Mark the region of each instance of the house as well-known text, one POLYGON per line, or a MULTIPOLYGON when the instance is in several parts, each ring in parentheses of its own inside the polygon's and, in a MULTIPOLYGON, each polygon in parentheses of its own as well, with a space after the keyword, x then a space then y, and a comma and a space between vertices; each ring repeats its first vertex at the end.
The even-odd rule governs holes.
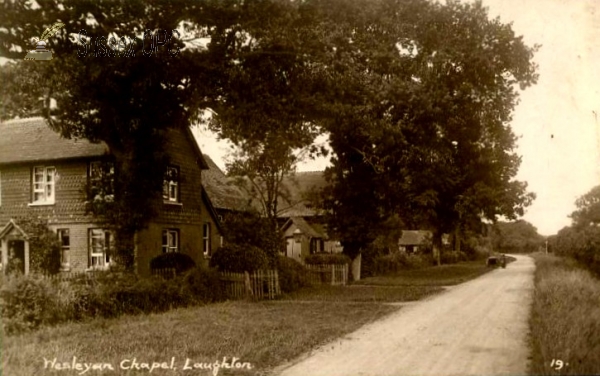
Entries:
MULTIPOLYGON (((334 239, 330 239, 327 233, 323 215, 315 208, 307 197, 310 192, 321 189, 327 185, 322 171, 313 171, 311 172, 299 172, 293 175, 284 177, 282 184, 285 198, 280 197, 278 201, 278 215, 280 227, 286 240, 285 254, 300 261, 304 259, 308 254, 319 252, 333 253, 343 251, 340 243, 334 239)), ((255 209, 260 211, 260 204, 243 189, 241 188, 216 165, 209 156, 203 155, 209 167, 202 172, 202 182, 209 199, 221 220, 225 218, 227 214, 255 209)))
POLYGON ((323 213, 313 206, 308 196, 324 188, 327 184, 322 171, 311 171, 309 172, 300 172, 284 178, 283 184, 287 192, 287 199, 280 200, 278 204, 281 209, 279 216, 283 222, 281 229, 286 240, 286 256, 302 261, 307 255, 315 253, 338 253, 344 251, 340 243, 328 235, 323 213))
POLYGON ((417 253, 424 250, 431 245, 432 234, 430 231, 416 230, 403 230, 401 238, 398 240, 399 250, 408 253, 417 253))
MULTIPOLYGON (((18 219, 31 215, 47 220, 50 229, 55 232, 62 245, 61 270, 74 272, 108 268, 113 261, 111 255, 115 245, 114 233, 102 226, 98 220, 86 212, 85 203, 88 197, 85 188, 102 174, 110 174, 104 168, 112 157, 107 145, 79 139, 64 139, 50 129, 43 118, 37 117, 0 122, 0 245, 2 265, 6 265, 10 254, 22 260, 24 273, 29 272, 29 235, 19 227, 18 219)), ((150 272, 149 264, 151 259, 165 252, 180 252, 190 255, 197 264, 204 263, 219 244, 220 230, 217 215, 203 191, 201 183, 201 172, 209 167, 189 129, 167 131, 165 143, 172 164, 168 169, 164 184, 163 202, 159 204, 158 216, 149 222, 147 227, 137 233, 134 240, 134 252, 136 273, 147 276, 150 272)))
MULTIPOLYGON (((423 252, 427 249, 431 249, 432 243, 432 232, 423 230, 402 230, 402 235, 398 242, 399 250, 408 253, 414 253, 423 252)), ((450 246, 450 238, 448 234, 442 234, 442 246, 450 246)))

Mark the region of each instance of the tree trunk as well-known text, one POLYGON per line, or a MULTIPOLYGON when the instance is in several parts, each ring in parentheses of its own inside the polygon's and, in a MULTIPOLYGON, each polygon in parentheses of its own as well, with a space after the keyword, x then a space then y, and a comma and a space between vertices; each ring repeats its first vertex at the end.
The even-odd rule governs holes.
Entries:
POLYGON ((441 251, 442 253, 441 240, 442 234, 441 234, 436 231, 433 235, 432 243, 433 249, 433 254, 434 258, 436 261, 437 266, 441 266, 441 251))
POLYGON ((355 281, 359 281, 361 278, 361 266, 362 256, 360 253, 352 260, 351 267, 352 280, 355 281))
POLYGON ((350 257, 351 261, 350 268, 351 280, 355 281, 360 280, 361 256, 361 251, 362 247, 356 243, 343 243, 343 253, 350 257))
POLYGON ((454 237, 455 243, 454 245, 454 249, 456 252, 460 252, 461 250, 461 236, 459 228, 457 227, 455 231, 454 237))

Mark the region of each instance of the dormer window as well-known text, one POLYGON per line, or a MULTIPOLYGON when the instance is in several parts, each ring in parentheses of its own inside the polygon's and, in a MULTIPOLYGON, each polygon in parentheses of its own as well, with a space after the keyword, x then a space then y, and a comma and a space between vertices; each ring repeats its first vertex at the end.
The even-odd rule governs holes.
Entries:
POLYGON ((166 202, 180 202, 179 187, 179 168, 175 166, 168 166, 166 171, 164 180, 163 185, 163 200, 166 202))
POLYGON ((39 204, 43 205, 46 204, 54 204, 55 198, 55 178, 56 172, 55 167, 39 166, 33 167, 32 176, 32 204, 36 205, 39 204))

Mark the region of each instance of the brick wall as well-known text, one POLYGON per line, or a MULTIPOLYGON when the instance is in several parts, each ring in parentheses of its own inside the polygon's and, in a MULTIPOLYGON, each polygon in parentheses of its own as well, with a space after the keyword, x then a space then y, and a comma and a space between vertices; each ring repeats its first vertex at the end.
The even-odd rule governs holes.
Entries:
POLYGON ((153 258, 162 254, 162 232, 166 229, 175 229, 179 231, 179 252, 189 255, 195 261, 197 265, 208 263, 203 256, 202 247, 202 232, 198 225, 193 225, 169 223, 159 223, 153 222, 145 229, 138 233, 136 260, 137 270, 140 275, 146 276, 150 274, 150 262, 153 258))
POLYGON ((201 179, 201 170, 197 163, 197 155, 190 141, 186 136, 184 132, 177 130, 170 130, 165 139, 165 147, 168 150, 171 163, 179 168, 179 197, 180 205, 174 204, 163 204, 162 209, 155 221, 161 223, 201 224, 201 217, 203 210, 203 206, 201 194, 202 190, 201 179))
POLYGON ((94 228, 100 228, 96 225, 91 223, 84 224, 64 223, 62 224, 54 224, 49 226, 52 231, 56 233, 60 229, 69 229, 70 243, 70 249, 68 252, 68 258, 70 266, 70 271, 75 272, 79 272, 84 271, 89 268, 89 239, 88 237, 89 229, 94 228))
POLYGON ((83 190, 87 181, 87 170, 88 162, 84 160, 77 161, 57 161, 39 164, 28 164, 4 166, 0 166, 1 189, 0 220, 0 226, 4 226, 11 218, 23 217, 32 214, 46 219, 51 223, 79 223, 92 221, 92 217, 85 215, 84 195, 83 190), (51 205, 35 206, 29 206, 32 200, 32 170, 34 166, 50 166, 55 167, 55 203, 51 205))

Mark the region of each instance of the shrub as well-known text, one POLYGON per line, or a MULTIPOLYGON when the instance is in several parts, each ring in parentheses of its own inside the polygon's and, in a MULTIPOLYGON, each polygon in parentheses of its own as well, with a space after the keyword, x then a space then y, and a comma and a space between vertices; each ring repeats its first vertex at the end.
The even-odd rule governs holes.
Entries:
POLYGON ((441 260, 442 264, 450 264, 457 263, 462 261, 466 261, 468 259, 466 253, 465 253, 461 251, 455 252, 457 251, 448 251, 446 252, 442 252, 441 256, 441 260))
POLYGON ((205 290, 213 294, 208 297, 201 295, 197 286, 203 284, 180 277, 166 281, 158 278, 138 279, 135 275, 123 273, 102 273, 92 278, 83 275, 68 281, 53 281, 39 277, 25 276, 8 278, 3 284, 0 293, 2 301, 2 320, 6 334, 14 334, 37 328, 43 325, 52 325, 65 321, 77 321, 95 317, 111 318, 126 314, 161 312, 177 307, 188 306, 195 303, 217 301, 219 286, 213 271, 208 283, 204 282, 205 290))
POLYGON ((334 254, 328 253, 317 253, 309 255, 304 259, 307 264, 335 264, 339 265, 348 264, 352 261, 350 259, 347 255, 339 253, 334 254))
POLYGON ((258 248, 264 251, 269 262, 268 268, 275 267, 277 255, 283 249, 285 249, 285 241, 279 229, 268 218, 261 216, 258 212, 247 211, 243 212, 230 213, 225 216, 223 223, 223 234, 226 244, 246 247, 250 246, 258 248))
POLYGON ((58 305, 58 296, 57 291, 50 281, 31 276, 18 277, 8 278, 3 285, 0 293, 0 297, 2 301, 2 322, 6 333, 11 334, 34 329, 42 325, 49 324, 53 324, 61 321, 60 308, 58 305))
POLYGON ((408 255, 406 259, 406 264, 407 268, 417 269, 422 268, 429 267, 436 264, 436 260, 434 259, 433 255, 429 253, 429 254, 408 255))
POLYGON ((218 270, 236 272, 240 273, 246 271, 251 272, 256 270, 268 268, 268 258, 265 252, 258 248, 250 245, 243 246, 231 244, 219 248, 212 256, 210 262, 210 267, 216 267, 218 270))
POLYGON ((157 278, 141 279, 132 285, 124 288, 108 288, 105 294, 108 302, 113 302, 117 305, 114 314, 118 315, 123 314, 132 314, 158 312, 163 312, 176 307, 187 306, 194 303, 193 297, 185 291, 185 287, 181 277, 169 280, 164 280, 157 278))
POLYGON ((379 257, 384 255, 389 252, 384 248, 371 244, 364 249, 362 253, 361 268, 361 273, 363 277, 369 277, 377 275, 375 268, 375 260, 379 257))
POLYGON ((402 270, 413 269, 428 267, 435 264, 433 256, 430 254, 426 254, 410 255, 403 252, 396 252, 390 254, 378 256, 373 260, 372 272, 376 275, 380 275, 393 274, 402 271, 402 270))
POLYGON ((185 284, 189 292, 198 302, 207 303, 215 302, 225 300, 225 293, 219 277, 219 273, 214 269, 202 267, 197 267, 187 273, 185 277, 185 284))
POLYGON ((291 258, 279 255, 277 261, 278 274, 281 291, 285 293, 292 292, 309 285, 307 274, 307 271, 301 263, 291 258))
POLYGON ((196 266, 195 262, 193 260, 190 256, 183 253, 175 252, 169 252, 158 256, 152 259, 150 263, 150 267, 152 270, 161 269, 174 268, 178 275, 182 274, 196 266))
MULTIPOLYGON (((56 234, 48 228, 48 221, 32 216, 20 217, 15 221, 29 236, 29 253, 30 257, 29 264, 31 272, 40 272, 46 274, 56 274, 60 271, 61 245, 56 234)), ((20 264, 19 268, 23 268, 20 264)))
POLYGON ((374 275, 382 275, 395 273, 407 267, 407 260, 408 256, 404 253, 397 252, 395 253, 378 256, 374 259, 373 264, 373 271, 374 275))

